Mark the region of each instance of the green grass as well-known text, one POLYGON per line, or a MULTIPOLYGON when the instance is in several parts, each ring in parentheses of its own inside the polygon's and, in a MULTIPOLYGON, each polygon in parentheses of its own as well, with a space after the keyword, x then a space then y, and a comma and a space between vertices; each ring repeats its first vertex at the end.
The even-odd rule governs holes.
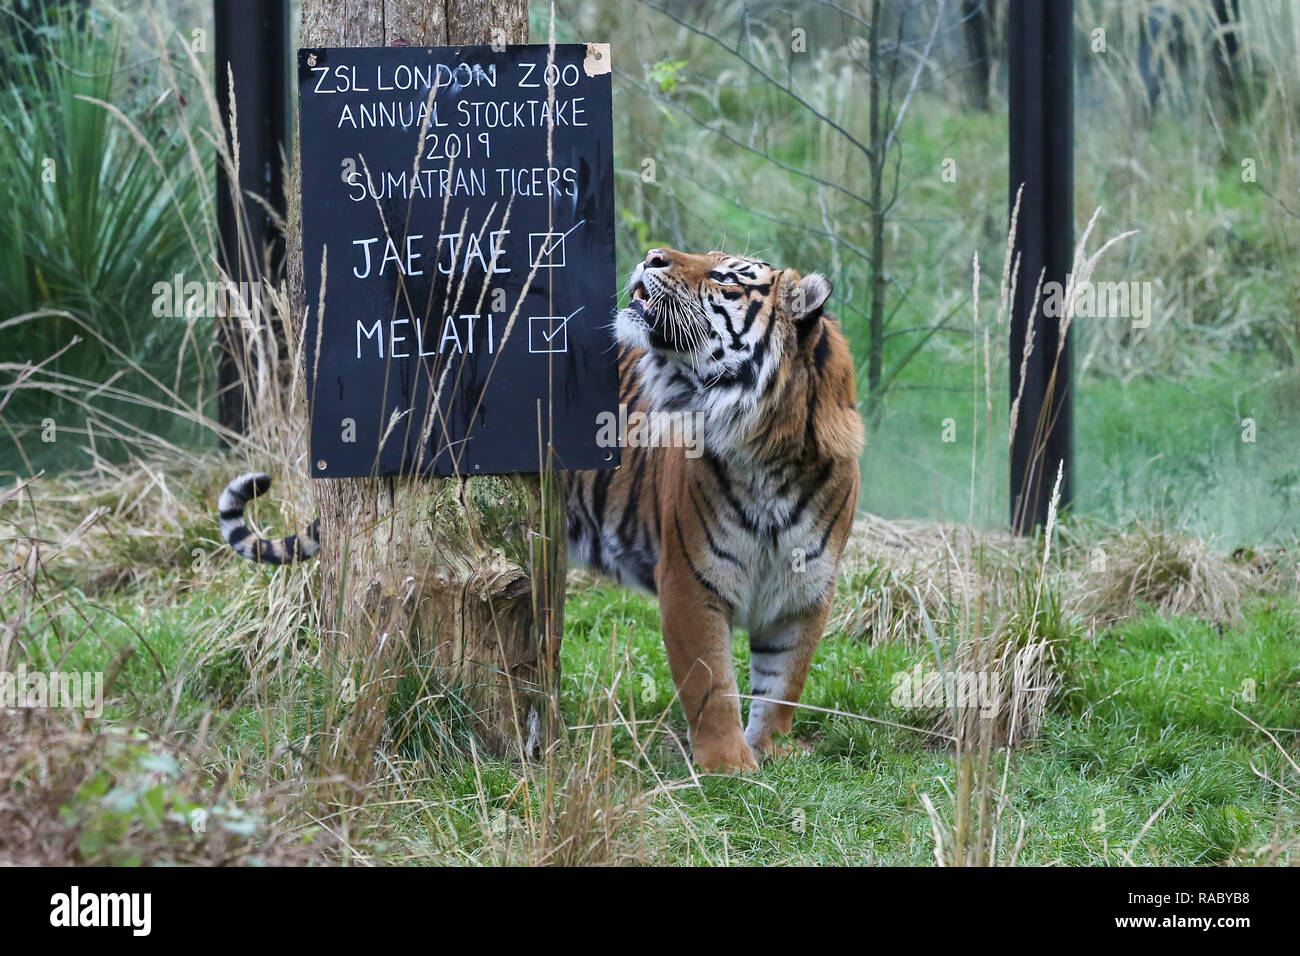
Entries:
MULTIPOLYGON (((1038 738, 1021 750, 1010 794, 1025 827, 1024 863, 1078 865, 1136 863, 1211 864, 1249 861, 1249 851, 1268 845, 1280 820, 1293 833, 1300 810, 1250 768, 1283 779, 1283 762, 1275 746, 1232 709, 1236 708, 1292 745, 1300 720, 1300 672, 1296 652, 1300 610, 1295 602, 1257 599, 1238 626, 1220 630, 1193 620, 1142 616, 1091 642, 1079 640, 1064 657, 1064 685, 1038 738)), ((927 793, 941 808, 953 768, 949 754, 912 730, 804 709, 794 724, 800 750, 748 777, 703 777, 695 787, 677 741, 684 738, 684 720, 676 707, 652 597, 601 584, 573 591, 567 604, 561 706, 568 725, 584 725, 592 697, 621 678, 623 695, 641 723, 636 745, 624 726, 612 732, 613 756, 628 768, 641 762, 638 747, 665 778, 686 783, 672 795, 650 800, 636 837, 638 859, 665 864, 930 864, 934 842, 920 796, 927 793)), ((164 693, 182 715, 216 707, 223 725, 221 749, 262 753, 263 742, 284 740, 280 726, 246 701, 233 713, 220 710, 247 679, 238 662, 217 658, 192 671, 195 634, 222 626, 225 609, 219 592, 211 602, 190 591, 182 602, 149 599, 144 591, 116 596, 89 633, 66 625, 47 647, 69 669, 105 669, 123 643, 139 647, 124 671, 111 720, 157 722, 163 667, 172 679, 188 672, 180 697, 164 693)), ((516 763, 427 750, 407 753, 415 762, 400 805, 363 811, 370 832, 367 853, 395 860, 501 860, 504 829, 536 807, 519 793, 527 777, 516 763)), ((894 723, 917 724, 928 715, 891 704, 891 674, 927 660, 928 652, 887 644, 875 649, 832 634, 819 651, 802 703, 894 723)), ((642 785, 631 768, 618 770, 630 793, 642 785)), ((298 702, 293 723, 308 727, 311 709, 298 702)), ((736 663, 745 674, 744 635, 736 641, 736 663)))
MULTIPOLYGON (((1300 669, 1296 656, 1300 611, 1291 603, 1254 605, 1240 626, 1223 631, 1191 620, 1145 616, 1074 650, 1066 677, 1067 689, 1046 722, 1044 734, 1021 754, 1015 804, 1025 818, 1027 841, 1021 862, 1075 865, 1118 863, 1166 799, 1174 798, 1132 853, 1135 862, 1202 864, 1240 860, 1239 852, 1268 842, 1278 815, 1277 791, 1251 771, 1251 761, 1277 779, 1283 761, 1271 742, 1230 709, 1235 707, 1265 727, 1300 728, 1300 669), (1241 699, 1246 680, 1254 680, 1254 702, 1241 699)), ((796 721, 794 734, 810 743, 813 751, 776 762, 751 779, 707 779, 700 789, 680 794, 700 832, 691 837, 669 826, 655 836, 664 860, 763 865, 794 862, 915 864, 932 862, 933 844, 920 793, 939 797, 953 770, 948 756, 911 731, 804 710, 796 721)), ((671 684, 650 598, 608 587, 572 594, 566 613, 571 624, 564 651, 566 700, 574 700, 603 678, 604 642, 614 626, 627 641, 646 700, 640 713, 659 713, 671 703, 671 684)), ((874 650, 842 638, 828 637, 819 652, 802 703, 902 723, 909 718, 889 701, 892 674, 924 659, 889 644, 874 650)), ((682 717, 673 712, 668 724, 681 733, 682 717)), ((737 641, 737 664, 743 668, 744 641, 737 641)))

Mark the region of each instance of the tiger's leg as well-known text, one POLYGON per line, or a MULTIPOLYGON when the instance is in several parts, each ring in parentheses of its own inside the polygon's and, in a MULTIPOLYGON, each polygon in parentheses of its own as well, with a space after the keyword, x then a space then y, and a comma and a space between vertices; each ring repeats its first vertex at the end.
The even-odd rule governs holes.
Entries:
POLYGON ((688 722, 690 742, 695 763, 705 770, 757 770, 759 765, 743 737, 738 686, 733 665, 730 622, 720 599, 699 582, 688 567, 677 567, 666 557, 655 570, 660 603, 663 635, 673 679, 688 722))
POLYGON ((804 616, 777 621, 750 634, 750 659, 751 693, 753 697, 787 701, 791 704, 778 704, 763 700, 751 700, 745 738, 755 755, 761 760, 771 756, 773 749, 772 736, 791 733, 794 709, 791 705, 799 700, 817 647, 822 636, 830 607, 830 601, 824 601, 804 616))

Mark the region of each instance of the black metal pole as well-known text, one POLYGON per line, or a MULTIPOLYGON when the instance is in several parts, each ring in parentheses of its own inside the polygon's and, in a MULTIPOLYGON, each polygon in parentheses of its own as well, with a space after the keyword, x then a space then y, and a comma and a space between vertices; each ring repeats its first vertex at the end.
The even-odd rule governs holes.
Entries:
POLYGON ((968 103, 972 109, 984 112, 989 111, 989 92, 990 62, 988 54, 987 16, 986 5, 989 0, 962 0, 960 12, 965 40, 966 55, 968 60, 968 103))
MULTIPOLYGON (((233 191, 221 163, 217 167, 217 211, 222 263, 236 283, 276 279, 283 265, 283 237, 276 232, 271 215, 248 195, 258 195, 283 218, 287 207, 283 180, 282 151, 287 146, 288 89, 289 0, 214 0, 215 85, 218 103, 229 143, 230 77, 233 73, 240 156, 238 189, 233 191)), ((218 416, 222 425, 242 433, 247 431, 247 410, 240 368, 247 372, 248 348, 241 335, 238 320, 217 319, 220 350, 218 416)))
POLYGON ((1012 400, 1021 395, 1010 461, 1011 527, 1022 535, 1045 523, 1058 465, 1064 463, 1059 505, 1071 502, 1072 429, 1071 350, 1068 339, 1061 348, 1061 318, 1043 315, 1043 300, 1033 318, 1034 342, 1022 385, 1020 369, 1035 288, 1041 271, 1044 284, 1055 281, 1065 287, 1073 253, 1072 0, 1010 0, 1008 28, 1010 204, 1014 208, 1017 191, 1023 185, 1015 247, 1021 262, 1010 322, 1010 384, 1012 400))

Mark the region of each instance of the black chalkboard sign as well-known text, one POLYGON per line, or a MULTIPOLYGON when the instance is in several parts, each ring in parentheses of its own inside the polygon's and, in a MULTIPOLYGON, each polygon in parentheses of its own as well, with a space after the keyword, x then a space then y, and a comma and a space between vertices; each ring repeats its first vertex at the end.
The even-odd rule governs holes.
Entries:
POLYGON ((603 44, 556 45, 301 49, 298 54, 306 320, 305 345, 313 477, 357 477, 398 474, 477 474, 539 471, 539 447, 552 440, 560 469, 609 468, 618 464, 618 449, 597 446, 597 414, 617 410, 617 374, 610 325, 615 299, 613 154, 609 47, 603 44))

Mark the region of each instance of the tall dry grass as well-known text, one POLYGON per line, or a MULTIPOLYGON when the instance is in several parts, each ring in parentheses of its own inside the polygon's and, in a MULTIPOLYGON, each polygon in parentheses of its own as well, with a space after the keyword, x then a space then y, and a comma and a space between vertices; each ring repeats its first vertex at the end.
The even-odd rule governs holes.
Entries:
MULTIPOLYGON (((922 597, 912 589, 916 609, 937 667, 929 682, 942 684, 945 703, 932 722, 953 743, 954 781, 942 783, 946 798, 941 804, 924 795, 939 865, 1014 865, 1025 840, 1014 804, 1017 748, 1037 735, 1048 704, 1059 685, 1055 662, 1067 643, 1082 637, 1082 629, 1056 593, 1061 559, 1055 544, 1063 463, 1043 460, 1062 350, 1052 356, 1046 396, 1037 422, 1019 421, 1023 393, 1011 398, 1008 443, 1022 426, 1033 435, 1030 457, 1040 472, 1055 474, 1045 526, 1035 529, 1031 541, 1016 545, 974 529, 942 540, 951 567, 946 578, 956 584, 944 603, 949 616, 942 633, 934 626, 922 597), (977 703, 960 695, 964 680, 973 674, 984 691, 977 703)), ((983 364, 972 388, 983 395, 983 428, 976 417, 966 528, 989 527, 989 511, 998 501, 989 482, 997 472, 991 458, 1001 446, 994 427, 995 387, 1006 388, 1011 361, 1024 369, 1035 347, 1035 320, 1043 277, 1022 277, 1014 250, 1020 204, 1017 196, 1008 231, 994 321, 981 323, 978 255, 973 262, 973 342, 983 364), (1035 281, 1023 354, 1012 357, 993 347, 994 334, 1002 340, 1019 281, 1035 281)), ((1088 244, 1101 210, 1096 211, 1075 246, 1074 263, 1065 289, 1059 341, 1063 344, 1074 319, 1078 298, 1104 253, 1133 233, 1123 233, 1105 241, 1089 256, 1088 244)))

